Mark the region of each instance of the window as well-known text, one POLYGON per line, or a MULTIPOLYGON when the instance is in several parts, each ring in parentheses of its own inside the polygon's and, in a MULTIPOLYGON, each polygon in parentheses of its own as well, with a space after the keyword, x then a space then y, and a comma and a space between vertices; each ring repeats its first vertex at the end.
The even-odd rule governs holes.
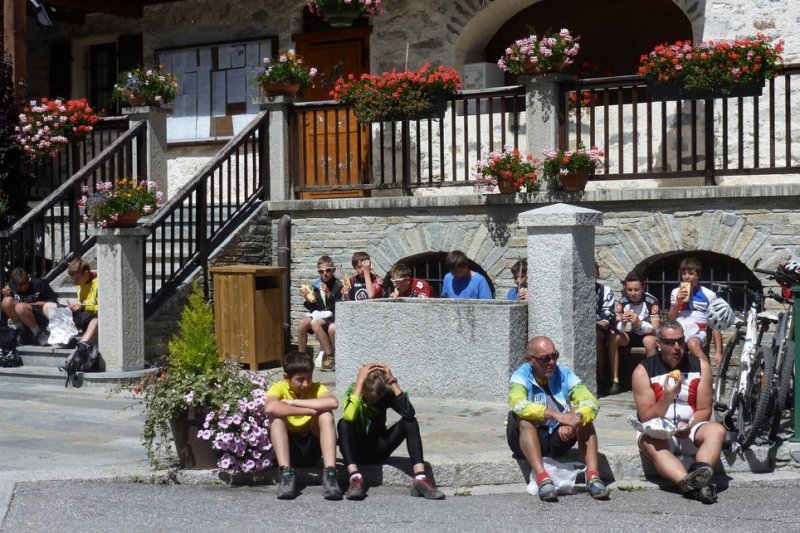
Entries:
MULTIPOLYGON (((703 268, 700 278, 700 284, 716 292, 720 292, 712 284, 719 283, 736 287, 747 287, 758 292, 762 292, 762 285, 746 265, 735 259, 725 255, 712 252, 693 252, 678 253, 656 260, 644 267, 645 276, 649 292, 658 298, 663 310, 668 310, 671 291, 680 284, 679 267, 680 261, 687 257, 695 257, 701 261, 703 268)), ((719 293, 735 310, 745 310, 750 304, 750 297, 743 292, 734 290, 726 294, 719 293)))
MULTIPOLYGON (((434 290, 437 296, 441 294, 444 275, 445 276, 448 272, 444 263, 448 252, 427 252, 405 258, 398 261, 407 265, 411 269, 413 277, 423 279, 429 282, 434 290)), ((469 268, 473 271, 479 273, 485 277, 489 285, 493 298, 495 295, 495 289, 491 279, 481 267, 473 261, 469 259, 469 268)))
POLYGON ((276 52, 276 39, 268 37, 252 40, 156 50, 156 61, 177 77, 180 84, 178 94, 173 104, 173 113, 168 119, 168 141, 216 138, 233 136, 243 129, 259 111, 259 105, 253 102, 260 94, 260 89, 252 84, 250 76, 254 68, 262 64, 262 60, 276 52))

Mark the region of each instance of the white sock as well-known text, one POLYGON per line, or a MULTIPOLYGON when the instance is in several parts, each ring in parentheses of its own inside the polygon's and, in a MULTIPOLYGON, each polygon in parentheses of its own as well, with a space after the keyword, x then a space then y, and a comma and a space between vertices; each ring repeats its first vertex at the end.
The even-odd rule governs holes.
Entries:
POLYGON ((358 479, 362 478, 362 475, 358 472, 351 474, 350 479, 358 479))
POLYGON ((24 326, 22 322, 14 322, 11 327, 11 328, 21 330, 25 327, 24 326))
POLYGON ((425 473, 420 473, 415 475, 415 479, 426 479, 427 477, 425 473))

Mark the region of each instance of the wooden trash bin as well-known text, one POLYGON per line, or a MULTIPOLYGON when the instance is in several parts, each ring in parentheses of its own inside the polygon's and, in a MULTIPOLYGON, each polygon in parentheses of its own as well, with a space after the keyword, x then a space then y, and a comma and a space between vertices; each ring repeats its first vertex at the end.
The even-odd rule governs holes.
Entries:
POLYGON ((278 267, 242 264, 209 268, 212 275, 215 322, 215 328, 220 357, 247 364, 251 370, 257 370, 262 363, 270 363, 281 364, 284 350, 283 311, 283 279, 284 267, 278 267))

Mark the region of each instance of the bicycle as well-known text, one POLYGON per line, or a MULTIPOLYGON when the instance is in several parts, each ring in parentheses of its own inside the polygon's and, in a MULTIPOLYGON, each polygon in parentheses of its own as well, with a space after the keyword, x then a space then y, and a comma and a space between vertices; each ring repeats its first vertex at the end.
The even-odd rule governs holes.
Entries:
POLYGON ((766 274, 768 279, 777 280, 783 290, 781 296, 770 294, 769 297, 779 303, 788 306, 786 311, 779 314, 771 349, 775 360, 775 364, 772 387, 775 395, 772 420, 769 437, 773 441, 779 432, 783 413, 789 405, 793 390, 795 349, 794 328, 794 308, 790 290, 791 286, 797 284, 798 280, 778 270, 772 271, 755 268, 755 272, 766 274))
MULTIPOLYGON (((738 442, 744 450, 752 444, 771 413, 772 386, 775 358, 771 350, 766 352, 761 345, 763 335, 769 328, 771 324, 778 322, 778 316, 761 310, 764 297, 759 293, 743 286, 744 291, 751 297, 751 304, 744 319, 737 317, 735 324, 735 332, 725 347, 715 380, 714 391, 714 409, 718 419, 730 432, 734 427, 733 420, 738 411, 735 427, 738 431, 738 442), (735 375, 729 375, 736 348, 740 348, 739 369, 735 375), (726 399, 728 391, 731 395, 726 399)), ((713 284, 718 292, 731 291, 734 287, 722 284, 713 284)))

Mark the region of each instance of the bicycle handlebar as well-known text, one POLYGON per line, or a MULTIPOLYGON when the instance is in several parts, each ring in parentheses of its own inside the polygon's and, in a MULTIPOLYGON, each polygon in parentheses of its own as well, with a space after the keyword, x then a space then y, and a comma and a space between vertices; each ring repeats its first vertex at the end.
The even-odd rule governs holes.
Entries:
POLYGON ((756 268, 753 268, 754 272, 760 273, 764 274, 773 279, 777 279, 780 283, 781 281, 789 285, 795 285, 795 280, 782 272, 778 271, 774 271, 756 268))

